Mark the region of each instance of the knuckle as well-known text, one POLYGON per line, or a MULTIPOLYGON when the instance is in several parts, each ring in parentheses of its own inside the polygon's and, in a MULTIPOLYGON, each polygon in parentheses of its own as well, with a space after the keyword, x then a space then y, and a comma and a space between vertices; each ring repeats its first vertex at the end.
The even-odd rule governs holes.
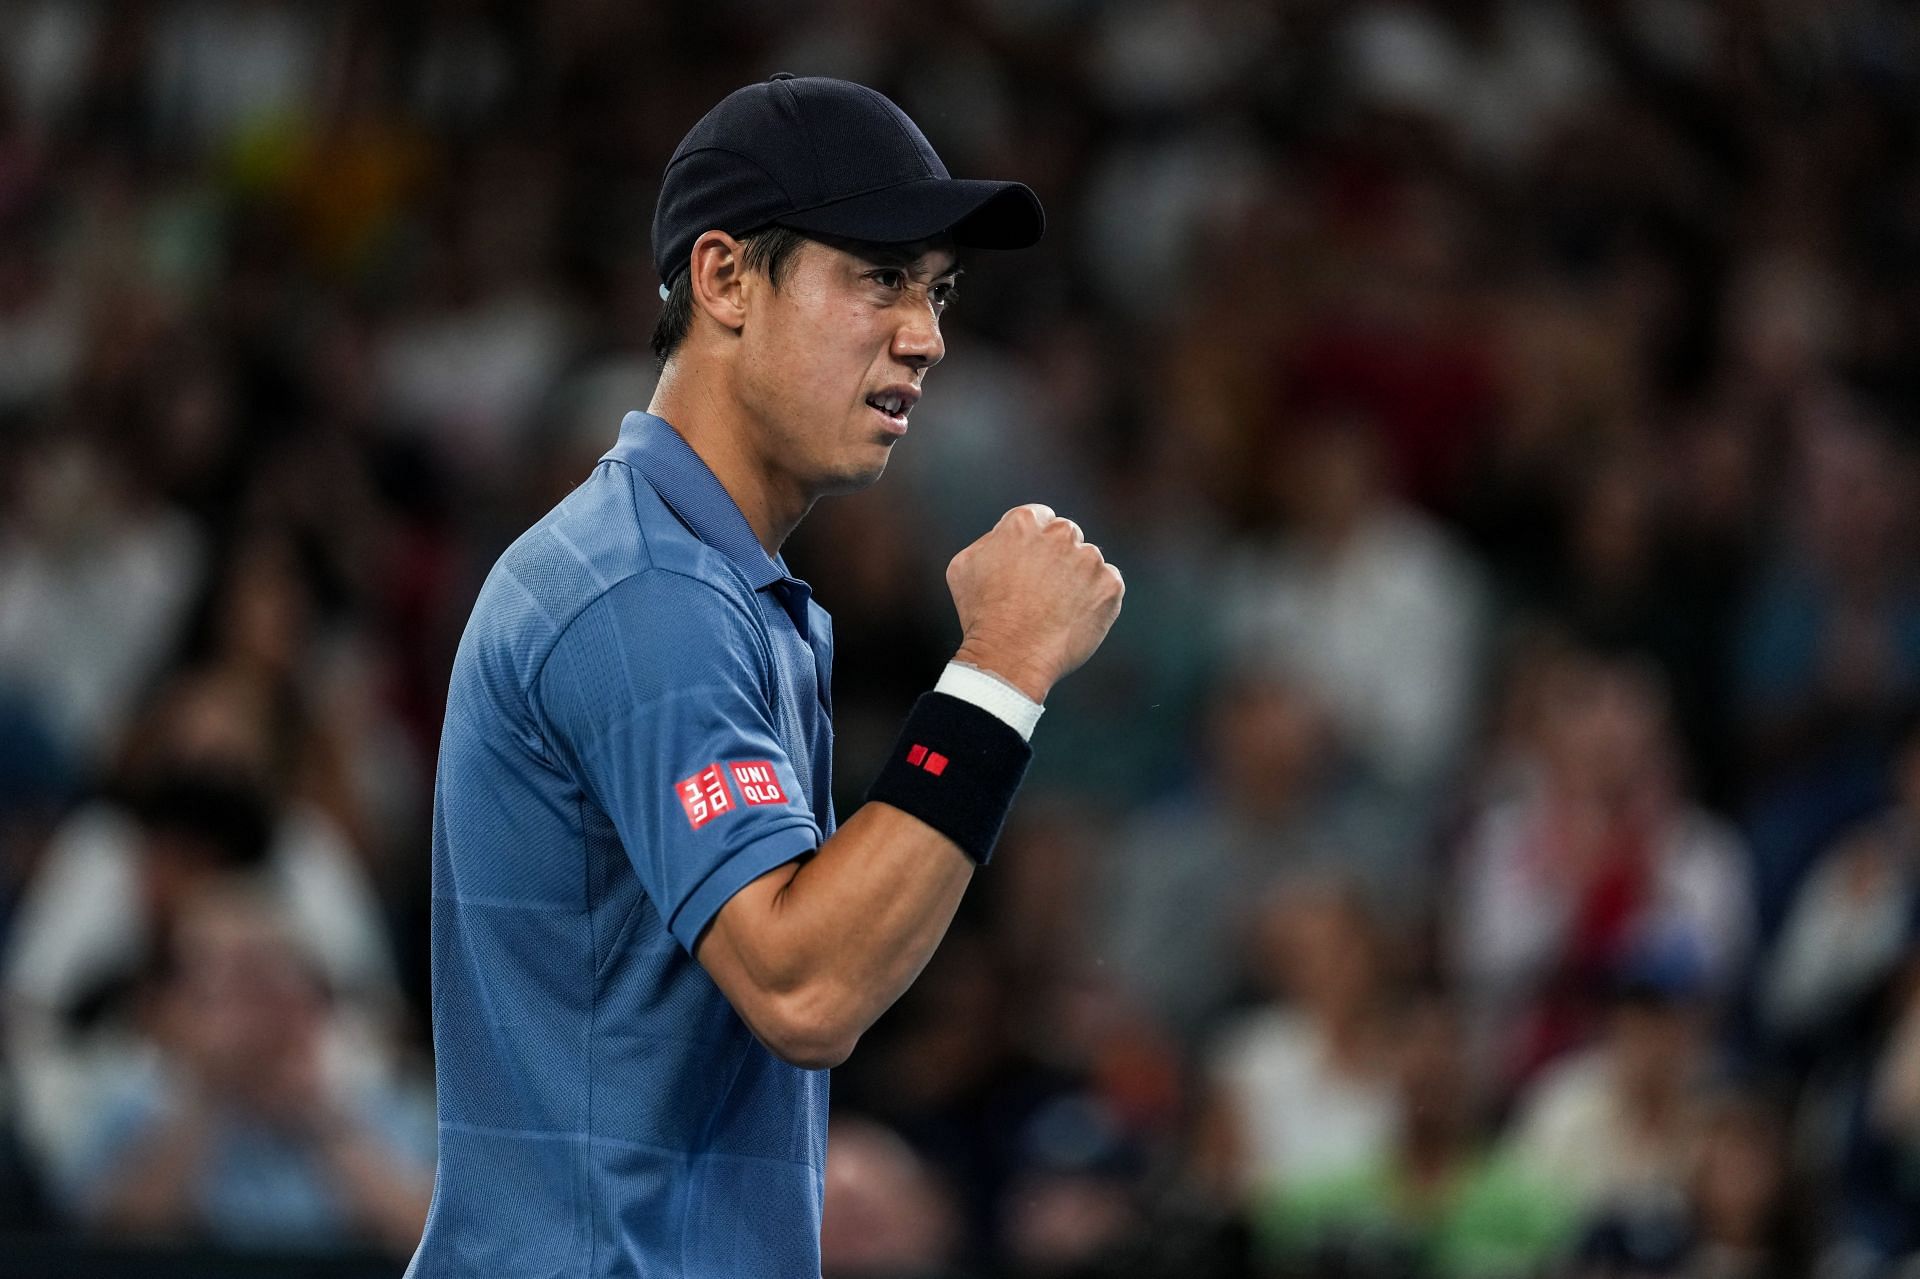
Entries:
POLYGON ((1045 528, 1056 516, 1052 508, 1042 503, 1027 503, 1009 512, 1009 516, 1016 516, 1024 512, 1035 526, 1045 528))

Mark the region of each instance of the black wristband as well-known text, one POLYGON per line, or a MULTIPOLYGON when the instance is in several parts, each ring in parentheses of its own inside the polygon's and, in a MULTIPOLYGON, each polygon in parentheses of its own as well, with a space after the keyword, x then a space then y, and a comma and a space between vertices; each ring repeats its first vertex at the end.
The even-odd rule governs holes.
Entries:
POLYGON ((867 800, 887 803, 920 819, 954 841, 976 864, 987 864, 1033 753, 1030 744, 1012 727, 986 709, 944 693, 927 692, 918 699, 886 764, 868 792, 867 800))

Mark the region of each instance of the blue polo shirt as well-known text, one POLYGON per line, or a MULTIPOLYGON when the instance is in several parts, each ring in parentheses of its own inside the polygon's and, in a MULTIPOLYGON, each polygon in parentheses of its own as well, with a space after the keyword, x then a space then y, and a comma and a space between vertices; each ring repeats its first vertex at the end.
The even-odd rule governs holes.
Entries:
POLYGON ((830 619, 778 559, 769 557, 719 481, 665 421, 633 412, 591 476, 503 554, 484 584, 456 655, 438 764, 433 825, 432 978, 439 1121, 438 1171, 432 1209, 409 1275, 421 1279, 770 1278, 817 1277, 829 1075, 785 1065, 757 1041, 690 952, 719 907, 753 878, 813 851, 831 831, 830 619))

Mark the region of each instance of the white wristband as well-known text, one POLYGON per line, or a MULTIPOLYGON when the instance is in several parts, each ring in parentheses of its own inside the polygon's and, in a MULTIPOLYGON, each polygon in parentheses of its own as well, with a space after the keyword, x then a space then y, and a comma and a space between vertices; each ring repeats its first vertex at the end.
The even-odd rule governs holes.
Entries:
POLYGON ((991 713, 1017 731, 1023 739, 1029 741, 1044 708, 1005 680, 979 668, 953 660, 945 667, 933 691, 952 696, 975 705, 991 713))

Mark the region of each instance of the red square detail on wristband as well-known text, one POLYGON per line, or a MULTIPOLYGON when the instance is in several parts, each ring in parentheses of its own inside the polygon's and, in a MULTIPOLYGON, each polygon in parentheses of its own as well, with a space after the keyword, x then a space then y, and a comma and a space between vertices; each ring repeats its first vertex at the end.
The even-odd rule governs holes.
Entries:
POLYGON ((924 745, 915 744, 910 749, 907 755, 907 763, 916 766, 921 766, 928 754, 928 750, 924 745))
POLYGON ((746 805, 786 805, 788 801, 771 761, 762 760, 733 763, 729 765, 734 781, 746 805))
POLYGON ((938 777, 944 771, 949 761, 947 757, 937 752, 931 752, 927 755, 924 765, 925 770, 938 777))

